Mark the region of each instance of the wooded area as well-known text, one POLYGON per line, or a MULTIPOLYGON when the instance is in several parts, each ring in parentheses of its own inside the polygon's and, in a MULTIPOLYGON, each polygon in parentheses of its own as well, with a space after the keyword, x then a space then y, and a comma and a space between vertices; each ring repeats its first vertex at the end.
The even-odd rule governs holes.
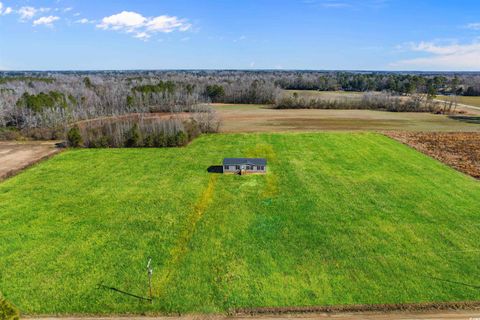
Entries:
MULTIPOLYGON (((322 108, 436 112, 440 108, 449 109, 453 106, 435 106, 431 101, 437 94, 450 95, 480 95, 480 75, 472 73, 449 73, 437 74, 415 73, 361 72, 281 71, 132 71, 126 72, 110 71, 106 72, 5 72, 0 74, 0 132, 20 131, 35 138, 54 139, 63 135, 72 124, 82 120, 136 113, 144 114, 153 112, 215 113, 206 103, 212 102, 274 105, 278 108, 322 108), (299 98, 295 96, 285 96, 285 90, 301 90, 365 92, 361 101, 339 101, 299 98), (369 92, 382 92, 373 95, 369 92)), ((198 118, 207 118, 211 120, 212 116, 198 118)))

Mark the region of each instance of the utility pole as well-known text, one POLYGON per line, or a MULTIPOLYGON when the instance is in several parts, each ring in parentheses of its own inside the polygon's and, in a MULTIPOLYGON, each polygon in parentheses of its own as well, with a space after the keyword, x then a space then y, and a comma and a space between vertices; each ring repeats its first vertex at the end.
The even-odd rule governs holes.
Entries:
POLYGON ((153 301, 152 294, 152 284, 151 280, 153 272, 153 268, 151 266, 151 258, 148 259, 147 267, 147 271, 149 286, 149 293, 150 303, 154 302, 153 301))

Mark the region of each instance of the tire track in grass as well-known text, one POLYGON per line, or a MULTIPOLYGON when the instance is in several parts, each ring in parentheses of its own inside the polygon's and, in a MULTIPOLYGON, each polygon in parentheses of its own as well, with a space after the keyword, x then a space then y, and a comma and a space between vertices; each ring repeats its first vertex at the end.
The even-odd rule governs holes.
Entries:
POLYGON ((261 195, 264 200, 270 200, 278 195, 279 190, 278 181, 278 177, 272 169, 277 161, 277 156, 275 151, 273 147, 270 142, 258 143, 253 147, 247 149, 245 154, 249 157, 256 158, 267 158, 267 173, 265 177, 266 181, 266 186, 261 195))
POLYGON ((170 252, 170 259, 166 261, 162 272, 158 273, 160 278, 154 281, 154 298, 160 299, 165 294, 165 290, 172 279, 180 264, 183 258, 187 253, 189 244, 196 230, 197 225, 203 216, 204 212, 212 201, 215 187, 219 175, 211 175, 207 186, 196 203, 192 211, 187 218, 186 228, 180 233, 177 242, 170 252))

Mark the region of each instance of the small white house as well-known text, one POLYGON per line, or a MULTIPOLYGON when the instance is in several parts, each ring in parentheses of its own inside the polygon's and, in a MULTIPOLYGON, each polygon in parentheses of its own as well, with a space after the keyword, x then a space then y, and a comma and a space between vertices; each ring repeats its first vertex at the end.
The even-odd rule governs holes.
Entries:
POLYGON ((266 159, 262 158, 225 158, 223 161, 223 174, 265 174, 267 169, 267 164, 266 159))

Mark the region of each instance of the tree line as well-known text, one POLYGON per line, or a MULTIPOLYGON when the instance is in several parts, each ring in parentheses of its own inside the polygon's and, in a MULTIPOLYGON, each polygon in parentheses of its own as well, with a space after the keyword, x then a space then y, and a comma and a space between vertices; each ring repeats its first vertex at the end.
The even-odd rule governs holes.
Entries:
MULTIPOLYGON (((266 71, 205 70, 201 71, 149 71, 69 72, 0 72, 0 128, 33 132, 37 135, 39 131, 49 127, 53 138, 73 123, 81 120, 135 113, 167 112, 172 113, 185 112, 198 113, 214 111, 205 104, 211 102, 283 105, 296 104, 297 108, 312 102, 299 103, 299 100, 285 100, 284 89, 332 91, 336 90, 365 92, 378 91, 395 97, 421 95, 432 97, 438 94, 455 95, 480 95, 480 74, 470 73, 430 73, 356 72, 310 71, 266 71)), ((400 100, 387 98, 383 102, 399 101, 400 100)), ((366 99, 365 105, 371 105, 370 100, 366 99)), ((326 102, 315 102, 320 105, 326 102)))

